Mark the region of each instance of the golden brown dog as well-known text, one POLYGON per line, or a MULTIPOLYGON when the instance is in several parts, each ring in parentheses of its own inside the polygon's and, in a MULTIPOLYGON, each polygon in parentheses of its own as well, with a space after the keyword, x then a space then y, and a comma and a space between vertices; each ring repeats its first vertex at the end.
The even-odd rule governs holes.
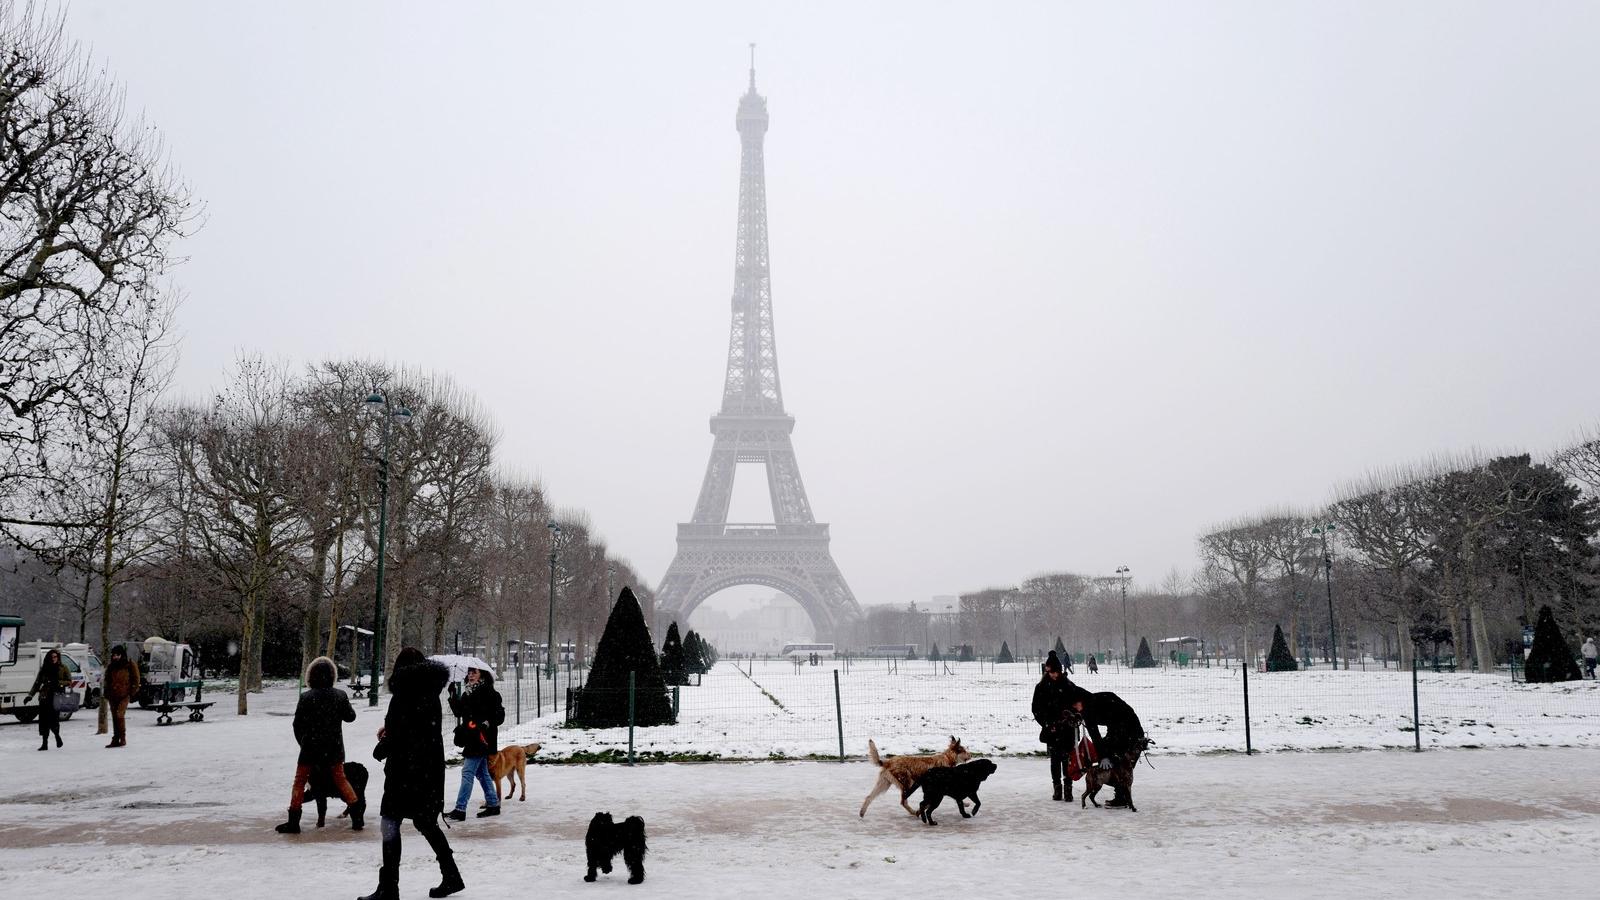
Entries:
POLYGON ((955 766, 971 759, 971 755, 961 744, 958 738, 952 736, 946 749, 940 753, 923 755, 904 755, 881 759, 874 742, 869 739, 869 758, 879 769, 876 783, 861 805, 859 816, 863 817, 868 807, 873 800, 892 786, 898 786, 901 791, 900 802, 907 813, 914 817, 920 814, 908 805, 907 799, 924 773, 933 768, 955 766))
POLYGON ((502 749, 489 758, 490 773, 495 783, 497 792, 502 800, 508 799, 510 791, 517 789, 519 777, 522 783, 518 801, 526 801, 526 767, 527 757, 536 754, 541 748, 541 744, 536 742, 525 745, 513 745, 502 749), (509 779, 509 789, 504 792, 499 791, 501 779, 509 779))

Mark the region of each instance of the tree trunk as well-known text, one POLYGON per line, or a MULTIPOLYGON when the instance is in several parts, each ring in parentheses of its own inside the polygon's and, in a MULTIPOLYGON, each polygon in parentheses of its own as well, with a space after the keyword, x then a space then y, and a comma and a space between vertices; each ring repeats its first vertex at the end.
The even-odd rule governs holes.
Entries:
POLYGON ((249 661, 255 656, 255 644, 257 640, 255 607, 256 601, 252 588, 244 597, 241 618, 240 667, 237 700, 237 715, 248 715, 249 669, 249 661))
POLYGON ((311 564, 307 576, 307 595, 302 626, 302 649, 301 671, 305 672, 313 658, 317 657, 321 638, 321 609, 326 590, 326 584, 328 548, 326 544, 320 542, 312 548, 311 564))
POLYGON ((1398 613, 1396 618, 1397 628, 1397 640, 1399 655, 1399 669, 1403 671, 1414 668, 1415 662, 1415 648, 1411 635, 1411 623, 1408 615, 1403 611, 1398 613))
POLYGON ((1488 639, 1485 618, 1481 602, 1474 600, 1469 607, 1470 623, 1478 672, 1485 674, 1492 672, 1494 668, 1493 652, 1488 639))
MULTIPOLYGON (((340 620, 342 613, 343 562, 343 538, 335 543, 333 568, 334 572, 333 590, 331 596, 329 617, 327 625, 328 631, 326 655, 331 659, 336 659, 340 620)), ((353 638, 352 648, 359 646, 353 638)), ((352 650, 352 656, 358 651, 352 650)))
POLYGON ((434 654, 440 653, 443 645, 446 620, 446 611, 441 600, 435 607, 433 626, 432 645, 434 654))

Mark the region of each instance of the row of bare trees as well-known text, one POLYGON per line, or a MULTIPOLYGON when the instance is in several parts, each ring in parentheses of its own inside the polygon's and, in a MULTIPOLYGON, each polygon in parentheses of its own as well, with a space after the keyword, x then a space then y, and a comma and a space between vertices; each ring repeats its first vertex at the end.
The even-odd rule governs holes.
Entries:
MULTIPOLYGON (((452 381, 362 360, 328 361, 297 371, 256 358, 241 359, 221 390, 204 402, 172 401, 166 394, 176 358, 173 319, 177 298, 165 279, 178 241, 198 218, 189 190, 170 172, 153 129, 123 116, 119 92, 63 32, 61 18, 43 8, 0 0, 0 528, 14 550, 12 568, 36 581, 46 565, 75 611, 77 637, 85 640, 96 617, 102 654, 115 640, 151 634, 212 640, 210 660, 235 659, 240 676, 239 713, 268 665, 288 671, 318 653, 337 653, 351 623, 372 626, 379 524, 378 472, 386 467, 388 488, 383 658, 391 660, 401 642, 440 651, 462 633, 470 647, 506 660, 508 640, 543 636, 554 581, 557 635, 585 649, 604 623, 611 587, 629 584, 650 600, 628 563, 611 558, 582 513, 553 509, 541 484, 510 473, 495 457, 496 433, 488 415, 452 381), (384 441, 365 400, 375 390, 413 414, 384 441)), ((354 665, 357 647, 347 636, 341 661, 354 665)))
POLYGON ((1364 644, 1391 646, 1403 665, 1409 665, 1415 645, 1450 645, 1461 665, 1487 672, 1514 650, 1522 628, 1540 605, 1549 604, 1565 622, 1588 634, 1600 623, 1595 591, 1600 578, 1600 500, 1600 440, 1582 440, 1542 463, 1525 455, 1448 459, 1376 475, 1339 489, 1328 508, 1314 513, 1278 512, 1231 522, 1200 535, 1200 587, 1249 646, 1257 647, 1274 623, 1289 623, 1290 642, 1317 602, 1309 594, 1331 592, 1340 653, 1347 655, 1364 644))

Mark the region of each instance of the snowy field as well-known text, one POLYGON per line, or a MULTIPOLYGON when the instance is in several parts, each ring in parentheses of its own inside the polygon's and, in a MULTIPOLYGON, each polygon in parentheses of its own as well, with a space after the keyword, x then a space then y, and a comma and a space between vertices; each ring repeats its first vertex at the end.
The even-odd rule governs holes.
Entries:
MULTIPOLYGON (((900 662, 892 675, 886 662, 854 662, 839 677, 837 705, 832 667, 796 667, 782 660, 737 664, 724 660, 698 686, 681 688, 679 725, 635 729, 635 748, 640 753, 711 754, 743 759, 837 757, 841 709, 846 756, 863 756, 870 737, 887 753, 938 749, 954 733, 973 751, 1011 755, 1041 750, 1029 707, 1038 669, 1032 664, 950 666, 950 675, 926 662, 900 662)), ((1412 673, 1372 668, 1249 675, 1251 743, 1255 750, 1385 749, 1414 747, 1412 673)), ((1593 681, 1529 686, 1504 676, 1422 672, 1416 686, 1423 747, 1600 747, 1600 685, 1593 681)), ((1089 690, 1114 690, 1134 705, 1162 754, 1245 751, 1244 678, 1237 667, 1107 671, 1075 678, 1089 690)), ((543 741, 547 756, 627 747, 627 729, 588 731, 559 728, 560 714, 547 714, 508 731, 512 738, 543 741)))
MULTIPOLYGON (((1001 758, 978 817, 963 821, 947 803, 937 828, 924 827, 900 811, 892 795, 879 798, 863 820, 855 813, 875 774, 865 762, 535 766, 528 803, 510 802, 500 819, 470 820, 449 831, 469 886, 463 897, 747 897, 770 892, 781 897, 879 898, 907 892, 968 897, 1036 896, 1044 885, 1123 896, 1381 896, 1406 887, 1454 897, 1492 896, 1537 885, 1543 895, 1589 896, 1600 839, 1600 750, 1569 747, 1368 753, 1160 754, 1137 777, 1138 814, 1049 802, 1047 763, 1039 757, 1001 758), (646 817, 652 847, 646 884, 631 888, 618 876, 583 884, 582 834, 595 810, 646 817)), ((0 857, 6 896, 352 898, 373 888, 379 851, 375 827, 358 834, 336 825, 290 838, 271 831, 282 818, 296 754, 289 724, 295 694, 292 686, 268 689, 245 719, 224 711, 205 723, 156 728, 151 713, 130 712, 130 746, 106 751, 86 713, 65 724, 66 750, 39 753, 33 726, 0 725, 0 857)), ((873 723, 885 745, 934 744, 930 734, 998 728, 978 718, 957 727, 946 714, 931 715, 923 730, 888 707, 873 723)), ((401 896, 419 897, 438 880, 424 843, 408 830, 401 896)), ((381 792, 382 772, 366 758, 382 713, 360 705, 360 719, 345 729, 348 755, 374 769, 373 796, 381 792)), ((1001 672, 990 699, 950 698, 1004 724, 1012 713, 985 705, 1014 704, 1020 682, 1001 672)), ((777 677, 766 689, 799 705, 815 680, 808 673, 785 687, 777 677)), ((582 732, 546 730, 535 737, 571 742, 582 732)), ((756 749, 736 732, 723 750, 756 749)), ((446 788, 453 794, 460 770, 451 769, 446 788)))

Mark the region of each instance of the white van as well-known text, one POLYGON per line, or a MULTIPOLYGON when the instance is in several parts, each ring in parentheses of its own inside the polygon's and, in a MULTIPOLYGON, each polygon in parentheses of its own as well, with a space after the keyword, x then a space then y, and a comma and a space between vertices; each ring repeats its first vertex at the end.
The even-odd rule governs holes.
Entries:
MULTIPOLYGON (((27 724, 37 717, 39 710, 37 699, 27 703, 27 695, 36 679, 43 655, 50 650, 64 647, 59 642, 33 641, 14 644, 15 662, 0 668, 0 713, 10 714, 27 724)), ((71 675, 71 690, 77 694, 79 705, 83 705, 89 690, 88 678, 79 662, 63 649, 62 661, 71 675)), ((67 712, 60 715, 63 720, 70 719, 73 713, 67 712)))

